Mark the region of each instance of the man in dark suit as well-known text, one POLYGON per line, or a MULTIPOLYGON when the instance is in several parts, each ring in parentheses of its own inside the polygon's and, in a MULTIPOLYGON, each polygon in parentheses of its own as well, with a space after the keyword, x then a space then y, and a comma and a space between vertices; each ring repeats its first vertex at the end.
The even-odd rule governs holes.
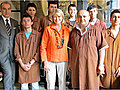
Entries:
POLYGON ((13 53, 14 49, 14 40, 16 33, 17 35, 18 29, 18 22, 15 20, 11 18, 10 17, 11 11, 11 7, 10 3, 6 2, 2 2, 1 5, 1 12, 2 16, 0 16, 0 67, 2 68, 3 74, 4 78, 3 76, 4 90, 12 90, 14 89, 15 75, 15 63, 13 54, 15 53, 13 53))

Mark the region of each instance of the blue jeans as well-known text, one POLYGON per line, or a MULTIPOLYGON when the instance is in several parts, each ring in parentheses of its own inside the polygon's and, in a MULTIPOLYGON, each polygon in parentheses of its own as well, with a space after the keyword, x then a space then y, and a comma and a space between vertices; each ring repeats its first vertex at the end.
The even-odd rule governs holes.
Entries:
MULTIPOLYGON (((32 84, 32 90, 39 90, 39 83, 37 82, 33 83, 32 84)), ((21 84, 21 90, 29 90, 28 85, 30 83, 23 83, 25 84, 21 84)))

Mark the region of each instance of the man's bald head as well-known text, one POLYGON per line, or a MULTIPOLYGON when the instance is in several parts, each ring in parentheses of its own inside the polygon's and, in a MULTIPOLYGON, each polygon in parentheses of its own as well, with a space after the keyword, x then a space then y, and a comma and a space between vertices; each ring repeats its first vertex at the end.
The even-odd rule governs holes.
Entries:
POLYGON ((85 13, 89 16, 89 12, 86 10, 79 10, 79 13, 78 11, 77 15, 85 13))
POLYGON ((90 16, 89 17, 89 12, 86 10, 80 10, 77 14, 79 24, 85 27, 89 24, 90 16))

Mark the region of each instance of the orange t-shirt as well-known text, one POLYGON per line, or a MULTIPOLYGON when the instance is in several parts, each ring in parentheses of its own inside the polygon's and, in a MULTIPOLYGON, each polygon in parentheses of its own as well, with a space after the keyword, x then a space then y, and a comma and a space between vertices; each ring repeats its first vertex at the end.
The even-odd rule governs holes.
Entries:
POLYGON ((55 26, 55 24, 52 24, 52 25, 45 28, 42 38, 40 52, 41 52, 41 56, 42 62, 46 61, 57 62, 61 62, 68 61, 68 56, 67 47, 69 39, 70 31, 70 29, 65 26, 62 24, 61 23, 61 28, 59 32, 55 26), (55 29, 57 33, 58 39, 59 44, 61 45, 62 38, 63 34, 63 29, 64 31, 64 42, 63 47, 59 49, 57 46, 56 35, 55 37, 54 29, 55 29))

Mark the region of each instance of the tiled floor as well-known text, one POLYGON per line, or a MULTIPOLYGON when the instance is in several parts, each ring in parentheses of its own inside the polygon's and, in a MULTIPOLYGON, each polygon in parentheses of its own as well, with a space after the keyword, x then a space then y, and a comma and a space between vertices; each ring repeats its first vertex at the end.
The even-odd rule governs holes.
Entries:
MULTIPOLYGON (((20 84, 19 83, 15 83, 14 90, 20 90, 20 84)), ((4 90, 3 87, 3 83, 1 81, 0 83, 0 90, 4 90)), ((40 85, 40 90, 46 90, 43 85, 40 85)), ((28 87, 31 88, 31 86, 28 87)), ((31 89, 30 88, 30 90, 31 90, 31 89)))
MULTIPOLYGON (((15 83, 14 90, 20 90, 20 84, 19 83, 15 83)), ((43 84, 40 84, 40 90, 46 90, 43 84)), ((3 90, 3 84, 1 80, 0 85, 0 90, 3 90)), ((66 90, 71 90, 73 89, 68 89, 68 87, 66 87, 66 90)), ((56 90, 58 90, 58 87, 56 85, 56 90)), ((30 88, 31 88, 31 86, 29 86, 30 88)), ((28 89, 30 90, 32 89, 30 89, 28 89)))

